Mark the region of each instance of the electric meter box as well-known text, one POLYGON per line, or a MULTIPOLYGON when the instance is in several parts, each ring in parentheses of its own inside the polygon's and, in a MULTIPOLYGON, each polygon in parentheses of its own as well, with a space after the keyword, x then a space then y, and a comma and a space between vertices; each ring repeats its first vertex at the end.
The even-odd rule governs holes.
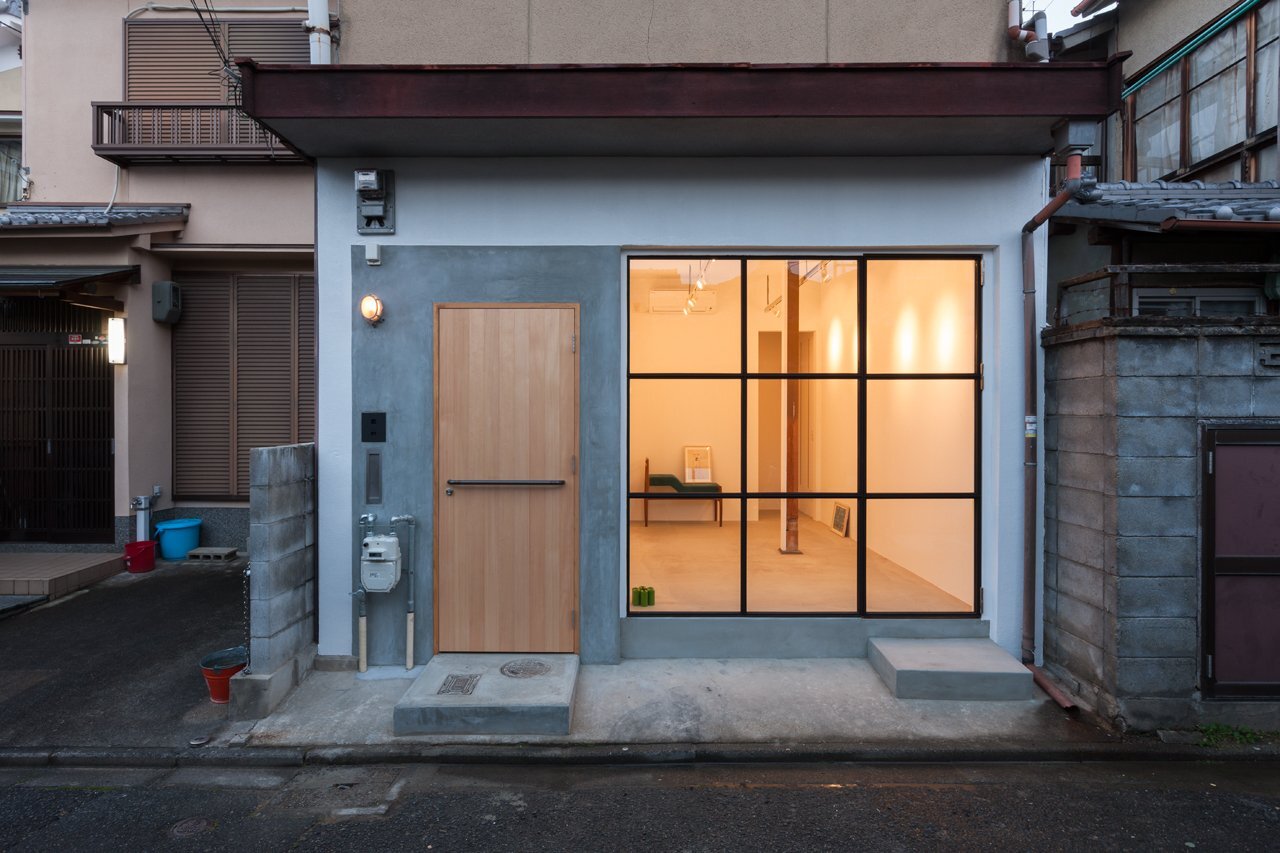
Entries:
POLYGON ((401 555, 399 539, 393 535, 370 535, 362 540, 360 571, 361 584, 367 592, 389 592, 395 588, 401 576, 401 555))

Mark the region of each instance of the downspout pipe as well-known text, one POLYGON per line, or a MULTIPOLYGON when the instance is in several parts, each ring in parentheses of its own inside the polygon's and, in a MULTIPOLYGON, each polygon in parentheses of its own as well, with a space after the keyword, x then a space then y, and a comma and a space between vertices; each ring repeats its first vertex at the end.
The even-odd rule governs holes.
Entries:
POLYGON ((1034 681, 1064 709, 1072 710, 1076 705, 1058 689, 1036 665, 1037 544, 1039 527, 1038 506, 1038 436, 1039 432, 1038 369, 1039 332, 1036 311, 1036 272, 1035 231, 1084 187, 1082 156, 1092 145, 1097 129, 1085 123, 1070 122, 1055 128, 1055 148, 1066 155, 1066 178, 1058 193, 1023 226, 1021 234, 1022 248, 1024 355, 1024 482, 1022 624, 1021 661, 1032 673, 1034 681))
POLYGON ((1022 12, 1020 0, 1008 0, 1008 34, 1011 39, 1018 42, 1029 43, 1038 39, 1035 29, 1024 29, 1022 25, 1022 12))
POLYGON ((308 0, 307 7, 308 19, 304 22, 304 26, 308 33, 310 49, 310 65, 326 65, 332 63, 332 40, 330 28, 330 17, 328 0, 308 0))

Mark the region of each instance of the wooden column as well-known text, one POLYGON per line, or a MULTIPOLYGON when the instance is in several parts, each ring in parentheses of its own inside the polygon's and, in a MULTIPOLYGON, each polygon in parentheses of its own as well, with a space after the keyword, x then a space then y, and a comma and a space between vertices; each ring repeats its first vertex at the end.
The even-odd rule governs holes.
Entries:
MULTIPOLYGON (((789 373, 796 372, 800 363, 800 290, 801 276, 799 261, 788 261, 784 332, 785 362, 784 369, 789 373)), ((798 490, 800 477, 799 462, 799 380, 788 378, 785 382, 785 491, 792 492, 798 490)), ((784 500, 785 510, 785 529, 782 553, 800 553, 798 534, 799 500, 789 496, 784 500)))

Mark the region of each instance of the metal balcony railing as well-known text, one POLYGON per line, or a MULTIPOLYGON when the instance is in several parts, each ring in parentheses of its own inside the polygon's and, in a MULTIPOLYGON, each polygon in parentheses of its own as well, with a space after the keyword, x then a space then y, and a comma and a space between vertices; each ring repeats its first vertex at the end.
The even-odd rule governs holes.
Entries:
POLYGON ((299 163, 305 160, 233 104, 201 103, 165 103, 93 102, 93 149, 98 156, 123 166, 182 163, 299 163))

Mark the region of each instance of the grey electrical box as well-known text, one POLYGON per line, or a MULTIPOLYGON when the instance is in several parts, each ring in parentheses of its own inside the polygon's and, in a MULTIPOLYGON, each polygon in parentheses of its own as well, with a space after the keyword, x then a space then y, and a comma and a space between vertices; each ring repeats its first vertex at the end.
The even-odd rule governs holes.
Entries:
POLYGON ((153 320, 160 323, 175 324, 180 320, 182 307, 181 302, 181 287, 173 281, 157 281, 152 283, 153 320))
POLYGON ((357 232, 366 235, 395 234, 394 179, 394 172, 390 170, 366 169, 357 169, 354 173, 356 198, 357 232))

